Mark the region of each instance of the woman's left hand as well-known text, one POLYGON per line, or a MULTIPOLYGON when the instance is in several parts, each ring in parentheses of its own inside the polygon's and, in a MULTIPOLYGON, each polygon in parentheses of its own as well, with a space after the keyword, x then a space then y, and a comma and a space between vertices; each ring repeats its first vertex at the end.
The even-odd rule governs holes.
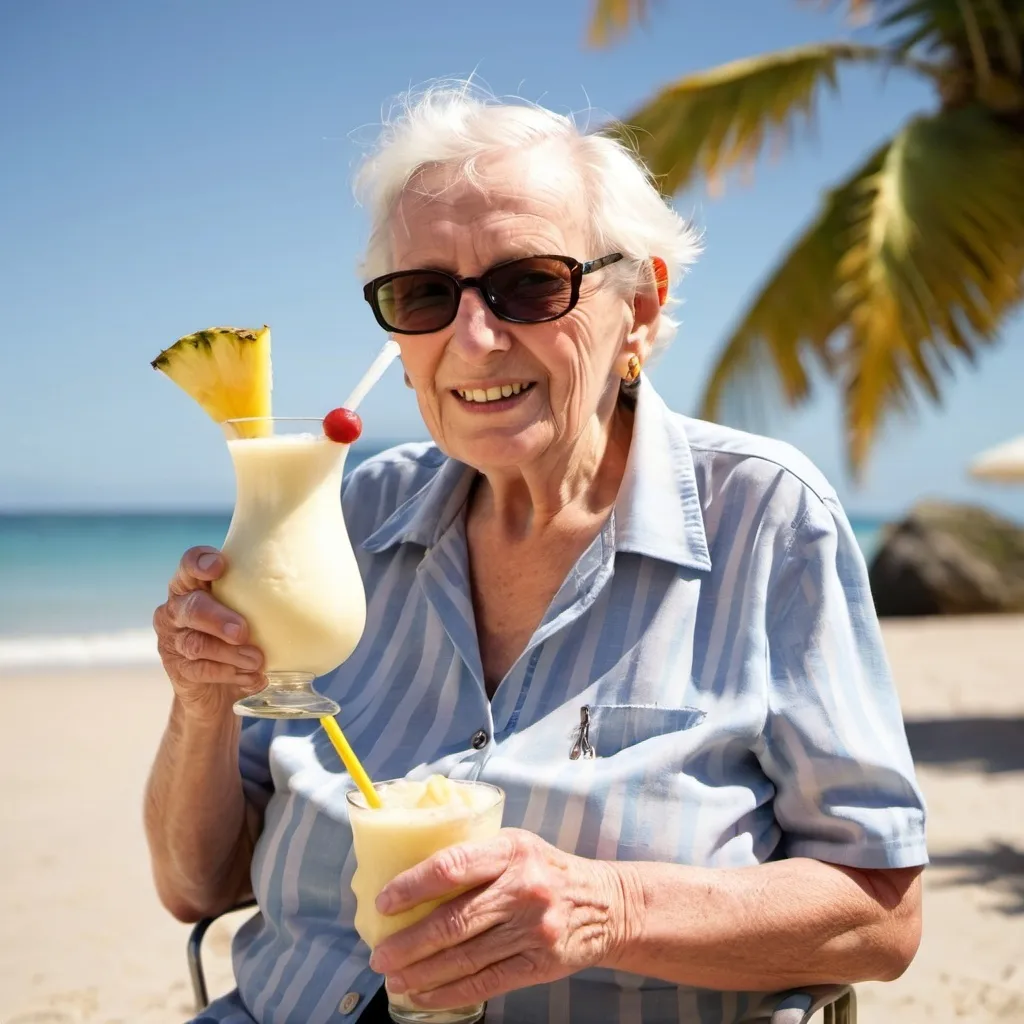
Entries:
POLYGON ((627 909, 615 864, 568 855, 528 831, 504 828, 496 838, 451 846, 393 879, 378 896, 377 909, 384 914, 401 913, 421 903, 463 891, 419 922, 400 931, 376 947, 369 966, 386 977, 390 992, 411 994, 417 1006, 427 1009, 474 1004, 519 988, 551 982, 601 962, 613 954, 621 940, 627 909))

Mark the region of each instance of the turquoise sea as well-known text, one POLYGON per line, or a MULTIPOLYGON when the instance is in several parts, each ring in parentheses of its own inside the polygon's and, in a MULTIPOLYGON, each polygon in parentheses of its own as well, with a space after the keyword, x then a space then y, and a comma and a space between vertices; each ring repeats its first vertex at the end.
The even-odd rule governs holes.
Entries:
MULTIPOLYGON (((230 518, 229 510, 217 513, 72 513, 0 514, 0 672, 40 666, 122 664, 156 661, 150 622, 153 610, 164 598, 168 580, 184 550, 199 543, 217 546, 223 541, 230 518)), ((879 519, 852 519, 866 557, 871 557, 883 523, 879 519)), ((350 469, 360 461, 350 457, 350 469)))

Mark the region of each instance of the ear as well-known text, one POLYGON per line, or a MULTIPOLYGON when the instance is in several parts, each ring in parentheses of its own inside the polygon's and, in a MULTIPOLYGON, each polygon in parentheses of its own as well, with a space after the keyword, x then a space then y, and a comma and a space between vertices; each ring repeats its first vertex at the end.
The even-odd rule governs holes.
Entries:
POLYGON ((633 324, 625 339, 625 350, 630 354, 636 354, 642 365, 646 363, 652 351, 659 327, 661 311, 667 291, 667 269, 663 260, 655 256, 647 273, 641 273, 632 301, 633 313, 633 324))

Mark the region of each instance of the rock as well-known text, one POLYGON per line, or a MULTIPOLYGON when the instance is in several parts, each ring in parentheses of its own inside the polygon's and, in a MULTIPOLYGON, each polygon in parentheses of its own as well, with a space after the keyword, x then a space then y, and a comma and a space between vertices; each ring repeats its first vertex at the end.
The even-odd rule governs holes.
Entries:
POLYGON ((933 502, 916 505, 904 520, 887 527, 869 569, 869 580, 878 616, 911 616, 1024 611, 1024 528, 979 507, 933 502))

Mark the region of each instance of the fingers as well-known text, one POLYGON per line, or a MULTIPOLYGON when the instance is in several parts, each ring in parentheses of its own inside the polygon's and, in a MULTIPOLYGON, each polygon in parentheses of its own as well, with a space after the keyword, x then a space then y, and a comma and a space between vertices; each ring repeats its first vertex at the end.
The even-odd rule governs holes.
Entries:
POLYGON ((209 685, 228 685, 251 689, 262 689, 266 682, 257 672, 245 672, 232 666, 209 660, 180 660, 176 668, 176 675, 185 683, 209 685))
POLYGON ((475 973, 493 962, 504 958, 519 950, 500 947, 509 941, 508 935, 497 927, 508 922, 512 909, 504 901, 480 900, 476 894, 467 894, 439 906, 421 921, 392 935, 374 949, 369 964, 378 973, 388 974, 390 980, 397 977, 411 990, 435 986, 475 973))
POLYGON ((526 935, 515 935, 515 945, 510 945, 510 937, 497 928, 480 934, 472 940, 423 959, 408 966, 397 972, 388 974, 388 985, 390 990, 397 993, 408 992, 424 992, 445 987, 471 977, 486 969, 528 949, 529 945, 526 935))
POLYGON ((163 634, 158 641, 158 649, 171 681, 178 689, 182 683, 189 689, 197 686, 201 690, 210 685, 227 685, 254 692, 266 686, 266 678, 261 674, 262 654, 255 648, 230 645, 213 637, 192 630, 172 630, 163 634))
POLYGON ((420 990, 396 984, 389 978, 387 987, 396 992, 403 990, 414 994, 412 998, 416 1005, 425 1009, 439 1009, 482 1002, 518 988, 532 986, 552 979, 544 977, 541 964, 537 958, 529 953, 520 953, 490 964, 476 973, 435 988, 420 990))
POLYGON ((229 644, 240 645, 248 639, 248 630, 244 619, 216 600, 205 590, 194 589, 178 595, 172 593, 164 607, 169 625, 177 629, 192 630, 208 634, 229 644))
POLYGON ((211 662, 235 668, 242 672, 256 672, 262 667, 263 659, 260 651, 256 647, 234 645, 209 634, 195 629, 176 629, 169 639, 174 649, 181 657, 190 662, 211 662))
POLYGON ((376 909, 383 914, 395 914, 409 909, 424 902, 449 896, 452 892, 485 884, 498 878, 509 866, 515 853, 515 841, 509 831, 505 830, 493 838, 450 846, 397 876, 377 896, 376 909))
POLYGON ((267 684, 262 674, 263 658, 258 648, 248 645, 249 630, 243 618, 216 600, 210 592, 210 583, 221 577, 226 567, 226 559, 215 547, 201 546, 186 550, 169 585, 167 601, 156 610, 153 619, 161 660, 179 699, 191 707, 203 707, 203 714, 220 713, 241 692, 255 693, 267 684), (233 687, 237 693, 219 689, 220 686, 233 687))
POLYGON ((208 584, 221 576, 226 568, 226 561, 223 555, 215 548, 208 546, 198 546, 187 550, 182 557, 175 575, 171 581, 169 589, 172 595, 182 595, 199 588, 208 588, 208 584))
MULTIPOLYGON (((154 616, 154 627, 161 638, 168 637, 175 630, 192 630, 210 635, 232 645, 242 645, 248 640, 248 628, 243 618, 213 598, 209 592, 209 583, 220 577, 226 567, 224 556, 213 547, 201 546, 186 550, 170 583, 168 601, 159 607, 154 616)), ((184 654, 177 645, 182 641, 176 640, 172 646, 184 654)))

